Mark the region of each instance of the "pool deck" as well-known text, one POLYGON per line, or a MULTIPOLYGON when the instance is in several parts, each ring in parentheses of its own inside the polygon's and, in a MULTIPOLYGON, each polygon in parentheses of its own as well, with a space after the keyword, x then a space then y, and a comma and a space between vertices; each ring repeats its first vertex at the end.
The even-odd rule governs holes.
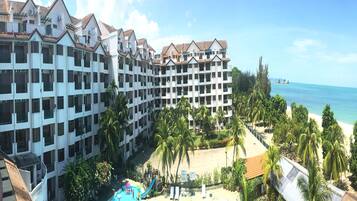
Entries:
MULTIPOLYGON (((208 190, 206 193, 206 198, 202 198, 202 197, 201 193, 196 193, 195 196, 185 197, 180 197, 179 200, 182 201, 238 201, 240 200, 238 192, 233 192, 225 190, 221 188, 220 189, 208 190), (212 197, 210 197, 210 194, 212 194, 212 197)), ((165 201, 170 200, 168 195, 164 195, 156 197, 149 199, 146 200, 150 201, 165 201)))

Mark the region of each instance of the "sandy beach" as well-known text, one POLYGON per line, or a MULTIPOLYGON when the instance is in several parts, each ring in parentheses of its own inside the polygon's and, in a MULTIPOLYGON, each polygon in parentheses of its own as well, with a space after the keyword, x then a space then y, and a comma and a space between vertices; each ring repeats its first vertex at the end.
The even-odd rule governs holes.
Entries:
MULTIPOLYGON (((341 127, 345 136, 344 142, 347 153, 348 155, 350 152, 350 139, 352 135, 353 131, 353 126, 354 125, 350 124, 340 121, 338 121, 339 126, 341 127)), ((322 130, 322 117, 323 116, 312 113, 309 112, 309 118, 314 119, 317 123, 319 125, 321 132, 322 130)), ((287 113, 290 117, 291 113, 291 108, 289 105, 287 109, 287 113)))

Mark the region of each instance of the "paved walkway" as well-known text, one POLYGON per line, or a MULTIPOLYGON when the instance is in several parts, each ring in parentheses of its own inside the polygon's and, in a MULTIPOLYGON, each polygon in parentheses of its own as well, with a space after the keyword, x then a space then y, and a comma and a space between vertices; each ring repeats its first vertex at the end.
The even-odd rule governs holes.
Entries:
MULTIPOLYGON (((190 165, 187 164, 186 160, 181 163, 179 171, 185 170, 188 172, 194 172, 199 175, 203 175, 205 173, 213 173, 214 169, 219 169, 226 166, 226 165, 230 166, 232 164, 233 148, 234 147, 222 148, 203 150, 197 150, 193 153, 190 154, 190 165)), ((246 134, 244 144, 246 151, 246 155, 240 149, 239 157, 245 158, 254 156, 259 155, 265 152, 266 148, 260 143, 248 129, 246 129, 246 134)), ((159 158, 153 154, 151 149, 150 151, 146 151, 145 152, 132 161, 136 161, 137 164, 144 164, 145 168, 149 161, 153 167, 161 170, 161 167, 159 158)), ((175 175, 177 165, 177 161, 171 168, 171 173, 175 175)))

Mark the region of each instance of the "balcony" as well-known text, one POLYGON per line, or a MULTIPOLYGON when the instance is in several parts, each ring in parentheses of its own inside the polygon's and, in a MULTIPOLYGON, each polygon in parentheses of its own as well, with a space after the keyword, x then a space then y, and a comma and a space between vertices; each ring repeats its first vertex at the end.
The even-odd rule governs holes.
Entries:
POLYGON ((30 192, 32 200, 47 200, 47 169, 44 163, 42 161, 41 164, 41 169, 37 171, 37 186, 36 183, 33 183, 32 186, 33 187, 31 192, 30 192))

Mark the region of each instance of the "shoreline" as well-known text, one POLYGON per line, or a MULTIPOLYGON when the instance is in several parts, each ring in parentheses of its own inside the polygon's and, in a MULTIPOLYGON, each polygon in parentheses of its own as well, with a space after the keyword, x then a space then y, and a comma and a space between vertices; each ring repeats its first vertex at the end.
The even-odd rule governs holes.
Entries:
MULTIPOLYGON (((338 120, 337 121, 338 125, 340 126, 342 130, 345 137, 344 142, 347 153, 349 156, 350 148, 350 141, 353 131, 353 124, 351 124, 338 120)), ((322 131, 322 115, 320 115, 313 113, 309 112, 309 120, 310 118, 315 120, 319 127, 320 131, 322 131)), ((292 107, 288 106, 286 111, 289 116, 291 116, 291 108, 292 107)))

